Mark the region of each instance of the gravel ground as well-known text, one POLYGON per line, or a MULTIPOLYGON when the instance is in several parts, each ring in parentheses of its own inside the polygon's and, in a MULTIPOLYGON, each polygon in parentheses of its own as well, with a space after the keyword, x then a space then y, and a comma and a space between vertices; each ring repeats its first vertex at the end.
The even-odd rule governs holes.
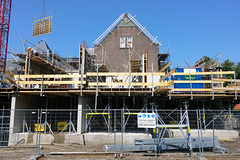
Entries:
MULTIPOLYGON (((41 151, 45 156, 39 159, 44 160, 64 160, 68 159, 79 160, 108 160, 115 159, 114 154, 108 154, 104 153, 104 145, 85 145, 74 144, 70 145, 62 144, 54 144, 50 145, 42 145, 43 149, 41 151), (51 155, 50 152, 86 152, 85 154, 77 155, 51 155)), ((166 152, 161 155, 157 157, 153 152, 151 156, 149 153, 135 153, 123 154, 123 159, 128 160, 153 160, 157 159, 170 160, 186 160, 191 159, 195 160, 199 159, 198 156, 198 151, 194 151, 192 158, 191 156, 190 158, 188 152, 166 152)), ((15 147, 10 148, 4 147, 0 148, 0 159, 14 160, 21 159, 25 160, 25 159, 29 160, 34 158, 36 154, 36 150, 33 144, 26 146, 15 147)), ((225 159, 232 160, 240 160, 240 139, 233 141, 220 141, 221 146, 227 148, 230 152, 225 154, 219 153, 215 153, 208 151, 204 151, 204 157, 209 160, 221 160, 225 159)), ((117 159, 120 159, 120 155, 117 153, 117 159)))

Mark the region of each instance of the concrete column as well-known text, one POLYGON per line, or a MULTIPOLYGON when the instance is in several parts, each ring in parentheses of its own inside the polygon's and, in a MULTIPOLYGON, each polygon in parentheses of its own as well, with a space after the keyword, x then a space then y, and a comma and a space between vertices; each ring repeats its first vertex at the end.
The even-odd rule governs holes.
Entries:
POLYGON ((85 116, 83 116, 87 113, 86 112, 84 109, 86 108, 85 102, 86 104, 85 99, 86 98, 79 96, 78 99, 78 109, 77 124, 77 132, 78 134, 82 134, 84 132, 85 122, 85 116))
POLYGON ((17 139, 16 135, 13 134, 21 131, 23 126, 22 126, 24 114, 23 115, 24 111, 22 110, 18 110, 20 109, 24 109, 24 105, 25 107, 27 104, 27 97, 23 96, 19 96, 16 95, 12 96, 11 103, 10 119, 9 128, 9 143, 8 145, 16 144, 17 139))
POLYGON ((16 96, 12 96, 11 103, 10 119, 9 130, 9 144, 7 145, 13 145, 10 143, 13 139, 13 135, 14 131, 13 130, 15 117, 15 113, 16 101, 17 97, 16 96))

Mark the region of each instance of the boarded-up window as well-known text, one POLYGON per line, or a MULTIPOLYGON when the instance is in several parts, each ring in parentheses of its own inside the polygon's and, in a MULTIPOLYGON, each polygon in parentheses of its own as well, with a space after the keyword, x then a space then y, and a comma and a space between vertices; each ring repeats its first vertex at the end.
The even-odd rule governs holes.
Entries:
POLYGON ((127 39, 127 45, 128 43, 127 48, 131 47, 130 48, 134 47, 133 46, 133 37, 132 36, 128 36, 127 39))
POLYGON ((125 48, 126 44, 125 46, 125 37, 120 37, 120 48, 125 48))

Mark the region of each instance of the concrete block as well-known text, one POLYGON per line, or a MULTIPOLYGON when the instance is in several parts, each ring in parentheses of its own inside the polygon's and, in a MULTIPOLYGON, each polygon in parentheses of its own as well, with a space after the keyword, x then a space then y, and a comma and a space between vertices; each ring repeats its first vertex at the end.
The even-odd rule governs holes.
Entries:
MULTIPOLYGON (((219 140, 233 140, 239 138, 239 136, 238 131, 232 130, 214 130, 214 135, 218 137, 219 140)), ((172 138, 178 138, 183 137, 182 132, 178 129, 171 129, 170 132, 172 132, 172 138)), ((213 136, 213 130, 202 130, 202 136, 213 136)), ((194 137, 198 137, 198 130, 191 130, 191 136, 194 137)), ((183 129, 183 131, 185 134, 186 136, 187 130, 185 129, 183 129)))
POLYGON ((54 138, 54 142, 52 143, 64 143, 65 139, 65 135, 64 134, 60 134, 56 133, 58 134, 53 134, 54 138))
MULTIPOLYGON (((51 134, 41 134, 40 140, 40 144, 50 144, 54 142, 54 136, 51 134)), ((36 140, 37 134, 34 134, 33 137, 33 143, 36 143, 36 140)))
MULTIPOLYGON (((65 138, 64 143, 67 144, 76 143, 80 144, 84 144, 84 139, 86 145, 93 145, 110 144, 114 144, 114 134, 112 133, 85 133, 83 134, 65 134, 65 138)), ((123 143, 126 144, 132 144, 136 138, 147 139, 152 138, 151 134, 139 133, 123 133, 123 143)), ((116 142, 117 144, 121 144, 121 133, 116 133, 116 142)))
POLYGON ((28 140, 28 137, 29 133, 18 133, 20 134, 16 133, 14 133, 10 136, 11 138, 10 137, 9 141, 8 145, 10 146, 15 145, 21 140, 24 139, 25 140, 23 144, 26 144, 28 140))
POLYGON ((25 140, 23 144, 27 144, 29 136, 29 133, 19 133, 19 138, 18 139, 19 141, 23 139, 25 140))
MULTIPOLYGON (((84 133, 85 141, 87 145, 90 144, 94 145, 103 144, 114 144, 114 133, 84 133)), ((147 139, 152 138, 152 136, 151 134, 143 133, 123 133, 123 143, 126 144, 132 144, 136 138, 147 139)), ((122 137, 121 133, 116 133, 116 144, 121 144, 121 137, 122 137)))
POLYGON ((64 137, 64 143, 67 144, 76 143, 77 141, 76 135, 74 134, 65 134, 64 137))

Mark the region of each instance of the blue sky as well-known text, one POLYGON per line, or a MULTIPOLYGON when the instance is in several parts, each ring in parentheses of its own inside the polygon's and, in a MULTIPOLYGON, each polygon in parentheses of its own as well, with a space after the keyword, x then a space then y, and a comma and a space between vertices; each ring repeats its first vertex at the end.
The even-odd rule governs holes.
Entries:
POLYGON ((53 14, 53 33, 47 35, 36 37, 32 37, 32 28, 33 20, 40 18, 42 7, 42 0, 13 0, 12 5, 11 19, 9 41, 8 49, 20 50, 23 49, 22 37, 35 44, 44 38, 52 50, 57 51, 60 55, 65 57, 74 56, 78 56, 78 45, 85 39, 91 48, 93 45, 93 41, 99 37, 122 13, 129 13, 137 16, 135 17, 154 37, 158 36, 157 40, 163 44, 163 49, 168 48, 170 43, 172 67, 182 66, 186 66, 185 60, 191 65, 204 56, 213 57, 222 51, 221 62, 227 59, 236 62, 240 61, 240 0, 154 0, 150 1, 142 0, 124 0, 120 1, 106 0, 102 1, 98 0, 90 0, 86 1, 74 0, 45 0, 45 9, 46 15, 53 14))

